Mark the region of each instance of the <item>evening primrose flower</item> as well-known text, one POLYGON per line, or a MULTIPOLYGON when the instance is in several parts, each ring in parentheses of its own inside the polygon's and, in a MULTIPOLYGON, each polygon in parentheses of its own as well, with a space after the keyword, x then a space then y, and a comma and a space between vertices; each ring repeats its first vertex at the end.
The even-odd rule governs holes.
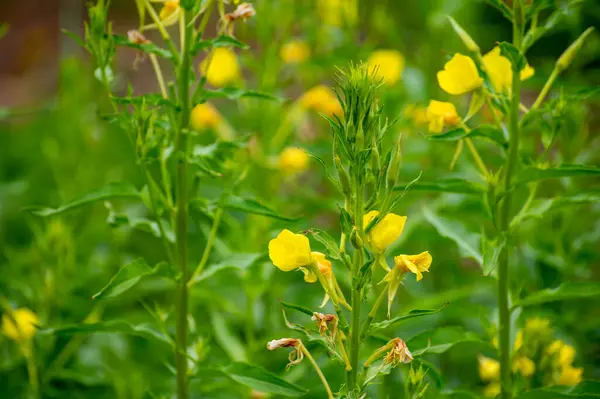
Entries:
POLYGON ((285 229, 275 238, 270 241, 268 246, 269 256, 274 265, 283 271, 291 271, 310 264, 312 260, 310 245, 308 238, 304 235, 292 233, 290 230, 285 229))
POLYGON ((8 338, 18 342, 27 342, 37 333, 37 327, 40 323, 39 317, 34 312, 27 308, 20 308, 12 311, 11 317, 7 314, 2 314, 2 326, 1 330, 3 334, 7 336, 8 338))
POLYGON ((483 85, 483 80, 479 75, 477 68, 474 62, 470 57, 458 53, 453 56, 453 58, 444 65, 444 69, 438 72, 437 75, 438 83, 443 90, 452 95, 456 95, 465 94, 478 88, 483 85))
POLYGON ((280 56, 284 63, 290 64, 301 63, 307 60, 310 56, 310 49, 305 41, 298 39, 294 39, 284 44, 281 48, 280 52, 280 56))
POLYGON ((457 113, 455 106, 451 103, 447 102, 443 102, 435 100, 431 100, 426 110, 426 116, 429 123, 428 131, 432 133, 440 133, 443 131, 444 125, 456 125, 460 122, 460 118, 457 113))
MULTIPOLYGON (((368 241, 370 246, 374 252, 381 253, 395 241, 400 237, 405 225, 407 217, 405 216, 400 216, 393 213, 387 213, 371 230, 368 234, 368 241)), ((366 228, 369 224, 380 212, 373 210, 364 215, 363 220, 363 228, 366 228)))
POLYGON ((547 333, 550 329, 550 320, 543 318, 537 317, 526 320, 525 325, 525 331, 533 335, 542 334, 547 333))
POLYGON ((494 382, 489 384, 484 388, 484 389, 483 393, 485 397, 489 397, 493 398, 497 396, 501 393, 501 386, 499 382, 494 382))
MULTIPOLYGON (((312 261, 316 263, 320 274, 328 281, 332 275, 332 266, 330 261, 326 257, 323 253, 315 251, 311 252, 312 261)), ((304 280, 309 283, 315 283, 318 279, 315 273, 309 270, 305 275, 304 280)))
POLYGON ((292 147, 288 147, 282 151, 279 157, 278 164, 279 169, 284 173, 288 175, 292 175, 297 174, 303 172, 308 168, 310 157, 305 151, 299 148, 292 147))
POLYGON ((570 365, 562 368, 558 380, 558 385, 565 385, 572 386, 576 385, 582 381, 583 368, 578 368, 570 365))
POLYGON ((528 377, 532 376, 535 372, 536 368, 535 364, 532 360, 525 356, 521 356, 514 359, 512 368, 514 373, 518 371, 523 377, 528 377))
POLYGON ((190 117, 190 123, 192 128, 197 131, 201 130, 205 128, 215 128, 222 122, 223 118, 213 105, 209 103, 205 102, 197 105, 192 109, 190 117))
POLYGON ((414 104, 410 104, 405 107, 403 114, 405 118, 411 120, 415 126, 424 126, 428 124, 429 120, 427 114, 427 108, 414 104))
POLYGON ((376 79, 381 80, 388 85, 392 85, 396 83, 400 80, 405 64, 405 60, 401 53, 395 50, 379 50, 372 53, 368 59, 367 63, 369 67, 369 71, 375 73, 376 79))
POLYGON ((422 272, 428 272, 432 262, 432 256, 426 251, 416 255, 399 255, 394 258, 396 267, 400 269, 403 272, 413 272, 416 276, 416 281, 420 281, 423 277, 422 272))
POLYGON ((479 369, 479 375, 482 381, 491 381, 498 380, 500 375, 500 363, 494 359, 483 356, 479 356, 478 359, 479 366, 478 371, 479 369))
MULTIPOLYGON (((501 55, 501 51, 499 47, 496 47, 483 56, 483 65, 495 91, 501 93, 510 90, 512 83, 512 67, 509 59, 501 55)), ((525 68, 520 73, 520 79, 525 80, 534 75, 534 70, 528 63, 525 68)))
POLYGON ((560 349, 558 353, 558 362, 561 367, 565 367, 571 365, 573 362, 575 358, 576 352, 575 348, 572 346, 567 344, 563 344, 560 349))
POLYGON ((235 52, 230 49, 222 47, 215 48, 209 56, 200 63, 200 71, 205 75, 208 82, 215 87, 222 87, 238 79, 240 74, 240 70, 235 52))
POLYGON ((300 106, 308 110, 313 110, 324 114, 331 117, 335 114, 339 117, 343 116, 343 113, 337 97, 331 88, 324 85, 319 85, 312 88, 306 92, 300 97, 299 102, 300 106))

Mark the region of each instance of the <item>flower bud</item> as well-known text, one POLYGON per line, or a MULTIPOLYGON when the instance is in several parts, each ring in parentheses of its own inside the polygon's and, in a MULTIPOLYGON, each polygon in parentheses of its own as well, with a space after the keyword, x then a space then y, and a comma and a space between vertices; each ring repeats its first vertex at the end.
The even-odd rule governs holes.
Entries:
POLYGON ((593 27, 589 27, 567 48, 559 58, 556 64, 557 69, 561 71, 567 69, 583 45, 586 38, 591 34, 594 29, 593 27))
POLYGON ((353 228, 350 238, 352 244, 355 249, 362 249, 363 247, 363 242, 356 228, 353 228))
POLYGON ((450 16, 447 16, 455 32, 469 51, 476 53, 480 52, 480 48, 477 44, 465 30, 450 16))

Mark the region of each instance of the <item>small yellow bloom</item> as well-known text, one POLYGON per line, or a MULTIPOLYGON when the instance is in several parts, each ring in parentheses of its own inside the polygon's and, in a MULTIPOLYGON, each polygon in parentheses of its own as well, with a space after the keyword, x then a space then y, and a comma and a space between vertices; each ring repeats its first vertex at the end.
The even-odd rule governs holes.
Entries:
POLYGON ((308 168, 310 157, 305 151, 299 148, 289 147, 284 149, 281 153, 279 157, 278 165, 280 170, 286 174, 290 175, 297 174, 303 172, 308 168))
POLYGON ((420 281, 423 277, 422 272, 428 272, 432 262, 432 256, 426 251, 416 255, 399 255, 394 258, 396 267, 400 268, 404 272, 413 272, 416 276, 416 281, 420 281))
POLYGON ((559 377, 558 385, 565 385, 572 386, 576 385, 582 381, 583 368, 578 368, 570 366, 562 367, 559 377))
MULTIPOLYGON (((501 55, 501 51, 499 47, 496 47, 483 56, 483 64, 493 86, 496 92, 506 92, 512 87, 512 67, 509 59, 501 55)), ((527 79, 534 75, 534 69, 528 64, 520 73, 520 79, 523 80, 527 79)))
POLYGON ((269 252, 269 256, 274 265, 283 271, 291 271, 310 264, 312 259, 309 240, 306 236, 299 234, 295 234, 285 228, 276 238, 270 241, 268 246, 269 252))
POLYGON ((222 87, 238 79, 240 73, 240 69, 237 60, 236 54, 231 49, 220 47, 213 50, 213 51, 200 65, 200 71, 205 74, 208 82, 215 87, 222 87))
POLYGON ((174 14, 179 11, 179 0, 173 0, 171 1, 165 1, 162 9, 160 10, 159 17, 163 22, 173 16, 173 14, 174 14))
POLYGON ((548 347, 546 350, 547 353, 551 355, 554 354, 559 353, 559 352, 564 344, 565 343, 561 340, 554 340, 548 347))
POLYGON ((191 112, 190 121, 191 127, 195 130, 199 131, 205 128, 214 128, 218 126, 222 121, 222 117, 213 105, 209 103, 203 103, 195 106, 191 112))
POLYGON ((370 72, 376 71, 376 79, 383 79, 383 82, 388 85, 392 85, 396 83, 400 80, 405 64, 405 60, 401 53, 395 50, 379 50, 372 53, 368 59, 367 63, 369 67, 370 72))
POLYGON ((500 375, 500 363, 494 359, 483 356, 479 356, 478 360, 479 362, 479 375, 482 381, 491 381, 498 380, 500 375))
POLYGON ((565 344, 560 348, 558 360, 560 366, 563 367, 570 366, 573 362, 575 358, 576 352, 575 348, 573 346, 566 344, 565 344))
POLYGON ((524 356, 520 356, 513 360, 513 372, 518 372, 524 377, 528 377, 532 376, 535 372, 536 368, 535 363, 529 358, 524 356))
POLYGON ((304 40, 295 39, 288 42, 283 45, 280 51, 280 56, 282 60, 286 63, 290 64, 297 63, 301 63, 307 60, 310 56, 310 49, 304 40))
MULTIPOLYGON (((378 222, 376 226, 372 228, 368 235, 368 240, 370 245, 375 252, 383 253, 388 246, 389 246, 400 237, 405 225, 407 217, 405 216, 400 216, 393 213, 388 213, 383 219, 378 222)), ((364 215, 363 220, 363 228, 366 228, 368 225, 380 212, 373 210, 364 215)))
POLYGON ((483 84, 483 80, 479 75, 477 68, 474 62, 470 57, 456 53, 453 58, 444 65, 444 70, 438 72, 437 75, 439 85, 443 90, 452 95, 460 95, 474 90, 478 88, 483 84))
POLYGON ((542 334, 550 330, 551 325, 550 324, 550 320, 543 318, 536 317, 526 320, 525 325, 525 331, 533 335, 542 334))
POLYGON ((441 133, 445 124, 450 125, 457 125, 460 121, 460 120, 455 107, 452 103, 439 101, 435 100, 431 100, 426 110, 426 116, 429 123, 429 132, 434 133, 441 133))
POLYGON ((344 21, 351 21, 355 13, 352 9, 352 4, 347 0, 318 0, 317 6, 320 17, 325 24, 330 26, 341 27, 344 21))
POLYGON ((30 340, 35 334, 37 330, 37 327, 40 323, 39 317, 34 312, 27 308, 20 308, 12 311, 12 318, 7 314, 2 314, 2 333, 14 341, 23 342, 30 340))
POLYGON ((501 386, 499 382, 489 383, 484 389, 484 393, 483 391, 485 397, 490 397, 492 398, 498 396, 501 392, 501 386))
POLYGON ((412 104, 408 104, 404 110, 404 117, 411 120, 415 126, 424 126, 428 124, 429 120, 427 114, 427 108, 412 104))
POLYGON ((514 345, 514 350, 515 352, 521 349, 523 345, 523 332, 522 330, 518 330, 516 335, 514 345))
POLYGON ((318 85, 309 90, 302 95, 299 100, 300 105, 305 109, 312 110, 322 113, 331 117, 335 114, 340 118, 344 115, 337 97, 332 89, 324 85, 318 85))
MULTIPOLYGON (((311 253, 313 262, 317 264, 319 271, 326 279, 331 276, 332 268, 331 262, 328 260, 324 254, 319 252, 314 251, 311 253)), ((307 271, 304 277, 304 280, 309 283, 313 283, 318 280, 317 276, 312 271, 307 271)))

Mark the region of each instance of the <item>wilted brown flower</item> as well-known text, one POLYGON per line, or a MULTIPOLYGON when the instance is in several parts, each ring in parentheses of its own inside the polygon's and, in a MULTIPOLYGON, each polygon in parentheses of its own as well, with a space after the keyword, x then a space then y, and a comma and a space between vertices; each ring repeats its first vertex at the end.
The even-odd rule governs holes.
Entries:
POLYGON ((408 349, 406 343, 402 339, 398 338, 394 338, 389 342, 393 345, 385 358, 385 363, 388 364, 392 363, 392 364, 396 365, 399 363, 410 363, 413 359, 412 355, 408 349))
POLYGON ((136 44, 147 44, 151 43, 142 33, 137 30, 131 30, 127 32, 128 39, 131 43, 136 44))
POLYGON ((304 357, 303 346, 301 340, 292 338, 281 338, 281 339, 269 341, 267 344, 267 348, 272 351, 281 348, 287 348, 289 347, 294 348, 290 353, 288 357, 289 362, 287 366, 286 365, 286 370, 292 366, 298 364, 302 361, 304 357))
POLYGON ((245 21, 250 18, 256 15, 256 12, 252 4, 244 2, 238 5, 236 9, 230 13, 224 15, 228 22, 233 22, 241 19, 241 20, 245 21))

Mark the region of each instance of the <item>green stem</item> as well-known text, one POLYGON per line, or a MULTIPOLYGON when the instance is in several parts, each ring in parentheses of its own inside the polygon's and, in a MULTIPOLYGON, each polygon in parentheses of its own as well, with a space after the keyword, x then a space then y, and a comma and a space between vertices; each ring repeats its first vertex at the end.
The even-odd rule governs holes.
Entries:
POLYGON ((38 399, 41 398, 40 385, 38 376, 37 367, 35 360, 35 354, 34 349, 33 342, 28 342, 23 344, 28 346, 24 350, 25 355, 28 374, 29 384, 31 388, 34 399, 38 399))
POLYGON ((187 264, 188 256, 188 164, 187 160, 188 144, 188 130, 190 115, 190 77, 191 61, 189 47, 193 34, 193 24, 186 23, 193 17, 188 10, 183 10, 184 30, 182 37, 181 50, 182 56, 177 78, 179 91, 180 119, 175 141, 175 152, 177 161, 176 176, 177 192, 176 215, 176 242, 178 262, 181 274, 177 290, 177 302, 176 341, 175 355, 176 365, 177 395, 178 399, 188 399, 187 337, 188 331, 188 323, 187 319, 188 311, 188 268, 187 264))
POLYGON ((310 353, 302 343, 300 343, 300 348, 303 354, 308 358, 314 369, 317 374, 321 380, 326 391, 328 396, 328 399, 334 399, 334 397, 330 387, 325 377, 320 368, 310 353))
POLYGON ((549 78, 546 82, 537 98, 532 106, 531 105, 530 111, 537 109, 541 104, 548 94, 554 82, 560 73, 559 67, 555 66, 549 78))
POLYGON ((367 317, 363 325, 361 332, 361 339, 364 339, 371 324, 374 319, 381 304, 387 293, 387 289, 382 289, 382 290, 367 317))
POLYGON ((200 261, 188 283, 188 288, 195 284, 194 280, 201 274, 205 267, 207 263, 213 246, 216 238, 218 229, 220 224, 223 213, 223 206, 220 204, 215 213, 210 233, 200 261))

